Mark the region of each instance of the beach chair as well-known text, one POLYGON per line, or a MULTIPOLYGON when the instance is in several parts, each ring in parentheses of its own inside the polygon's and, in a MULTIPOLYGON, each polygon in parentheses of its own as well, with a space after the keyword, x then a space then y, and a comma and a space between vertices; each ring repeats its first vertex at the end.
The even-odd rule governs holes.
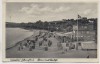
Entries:
POLYGON ((49 39, 48 44, 49 48, 52 44, 52 43, 49 39))
POLYGON ((47 46, 44 48, 46 52, 47 50, 48 52, 48 47, 47 46))

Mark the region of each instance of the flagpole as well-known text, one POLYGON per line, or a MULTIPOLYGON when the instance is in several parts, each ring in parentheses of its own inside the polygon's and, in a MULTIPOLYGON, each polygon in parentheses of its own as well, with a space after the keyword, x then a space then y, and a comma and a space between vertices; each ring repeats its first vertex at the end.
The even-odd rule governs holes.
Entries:
POLYGON ((76 46, 76 50, 78 50, 78 38, 79 40, 78 35, 78 19, 77 22, 77 41, 76 46))
POLYGON ((43 23, 43 31, 44 29, 44 21, 43 23))
POLYGON ((10 23, 11 21, 11 15, 10 17, 10 23))
POLYGON ((48 32, 49 30, 49 23, 48 25, 48 32))

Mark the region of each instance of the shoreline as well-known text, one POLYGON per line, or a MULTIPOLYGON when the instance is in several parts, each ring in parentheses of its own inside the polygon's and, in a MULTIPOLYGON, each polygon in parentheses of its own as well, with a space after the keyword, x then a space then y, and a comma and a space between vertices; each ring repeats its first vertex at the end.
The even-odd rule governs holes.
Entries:
MULTIPOLYGON (((6 52, 7 53, 6 56, 8 58, 87 58, 88 54, 90 58, 97 58, 97 53, 96 55, 97 51, 96 50, 92 50, 88 51, 84 50, 73 50, 75 49, 71 50, 64 51, 64 47, 63 49, 58 49, 58 47, 57 43, 59 42, 58 39, 53 36, 49 37, 51 38, 47 38, 48 40, 52 41, 52 46, 48 47, 48 51, 45 50, 43 46, 44 46, 44 45, 41 47, 37 46, 39 43, 36 44, 36 48, 34 50, 30 51, 28 50, 30 49, 25 48, 22 50, 18 50, 19 45, 18 47, 18 45, 23 42, 23 44, 26 40, 30 39, 34 39, 36 35, 37 37, 39 33, 38 31, 36 32, 34 33, 36 34, 31 35, 31 36, 24 39, 18 42, 13 46, 7 49, 6 52)), ((40 38, 38 42, 40 42, 41 38, 40 38)), ((47 34, 46 38, 47 36, 48 36, 47 34)), ((45 43, 47 43, 46 41, 45 43)))
POLYGON ((14 45, 10 47, 6 48, 6 50, 8 50, 12 48, 17 46, 18 45, 23 41, 28 39, 29 38, 33 36, 33 35, 30 36, 18 42, 14 45))
MULTIPOLYGON (((8 50, 17 46, 22 42, 32 37, 33 35, 33 37, 37 35, 39 30, 38 30, 32 29, 34 30, 28 30, 30 31, 34 31, 33 34, 27 37, 22 39, 23 40, 20 40, 13 45, 9 47, 6 47, 6 50, 8 50), (37 34, 36 35, 36 33, 37 33, 37 34)), ((22 29, 24 28, 19 28, 22 29)), ((23 29, 26 30, 28 29, 23 29)))

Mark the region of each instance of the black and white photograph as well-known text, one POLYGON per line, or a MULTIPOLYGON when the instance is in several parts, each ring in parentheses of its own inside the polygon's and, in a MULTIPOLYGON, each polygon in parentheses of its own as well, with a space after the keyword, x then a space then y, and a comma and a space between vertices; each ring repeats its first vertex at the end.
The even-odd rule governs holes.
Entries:
POLYGON ((65 58, 69 59, 73 58, 78 59, 97 59, 98 55, 97 54, 98 50, 97 48, 98 42, 97 38, 98 32, 97 34, 98 12, 98 3, 94 2, 91 3, 79 2, 41 2, 7 2, 6 5, 6 10, 5 31, 5 57, 8 58, 65 58))

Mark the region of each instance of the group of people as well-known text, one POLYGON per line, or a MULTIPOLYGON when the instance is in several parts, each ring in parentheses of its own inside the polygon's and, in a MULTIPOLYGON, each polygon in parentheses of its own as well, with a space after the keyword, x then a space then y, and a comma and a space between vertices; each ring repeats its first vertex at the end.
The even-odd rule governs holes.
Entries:
POLYGON ((44 46, 44 49, 47 50, 48 50, 48 46, 49 48, 52 44, 52 41, 51 41, 47 39, 51 37, 51 36, 48 32, 44 32, 44 35, 42 32, 38 32, 40 33, 36 36, 32 38, 34 39, 29 40, 31 39, 29 39, 24 42, 19 43, 18 51, 19 50, 20 51, 26 48, 28 48, 29 51, 31 51, 35 49, 36 47, 37 44, 40 48, 40 46, 44 46), (43 40, 42 41, 38 41, 41 37, 43 40), (38 42, 39 42, 39 43, 38 44, 38 42), (45 44, 45 42, 46 42, 46 43, 45 44))
POLYGON ((39 37, 43 39, 40 41, 39 42, 39 47, 43 46, 45 51, 49 50, 48 49, 48 46, 49 48, 52 44, 52 40, 51 42, 48 38, 49 38, 53 35, 49 35, 51 34, 47 32, 43 35, 39 37))
POLYGON ((43 43, 45 47, 46 46, 50 47, 52 45, 52 41, 49 40, 45 38, 43 38, 43 40, 39 42, 39 47, 42 46, 43 46, 43 43), (45 42, 46 42, 46 43, 45 44, 45 42))
POLYGON ((24 43, 20 43, 19 46, 18 50, 20 50, 18 51, 25 49, 23 48, 28 48, 30 52, 31 51, 34 49, 35 49, 35 43, 37 43, 33 40, 28 40, 24 43))

